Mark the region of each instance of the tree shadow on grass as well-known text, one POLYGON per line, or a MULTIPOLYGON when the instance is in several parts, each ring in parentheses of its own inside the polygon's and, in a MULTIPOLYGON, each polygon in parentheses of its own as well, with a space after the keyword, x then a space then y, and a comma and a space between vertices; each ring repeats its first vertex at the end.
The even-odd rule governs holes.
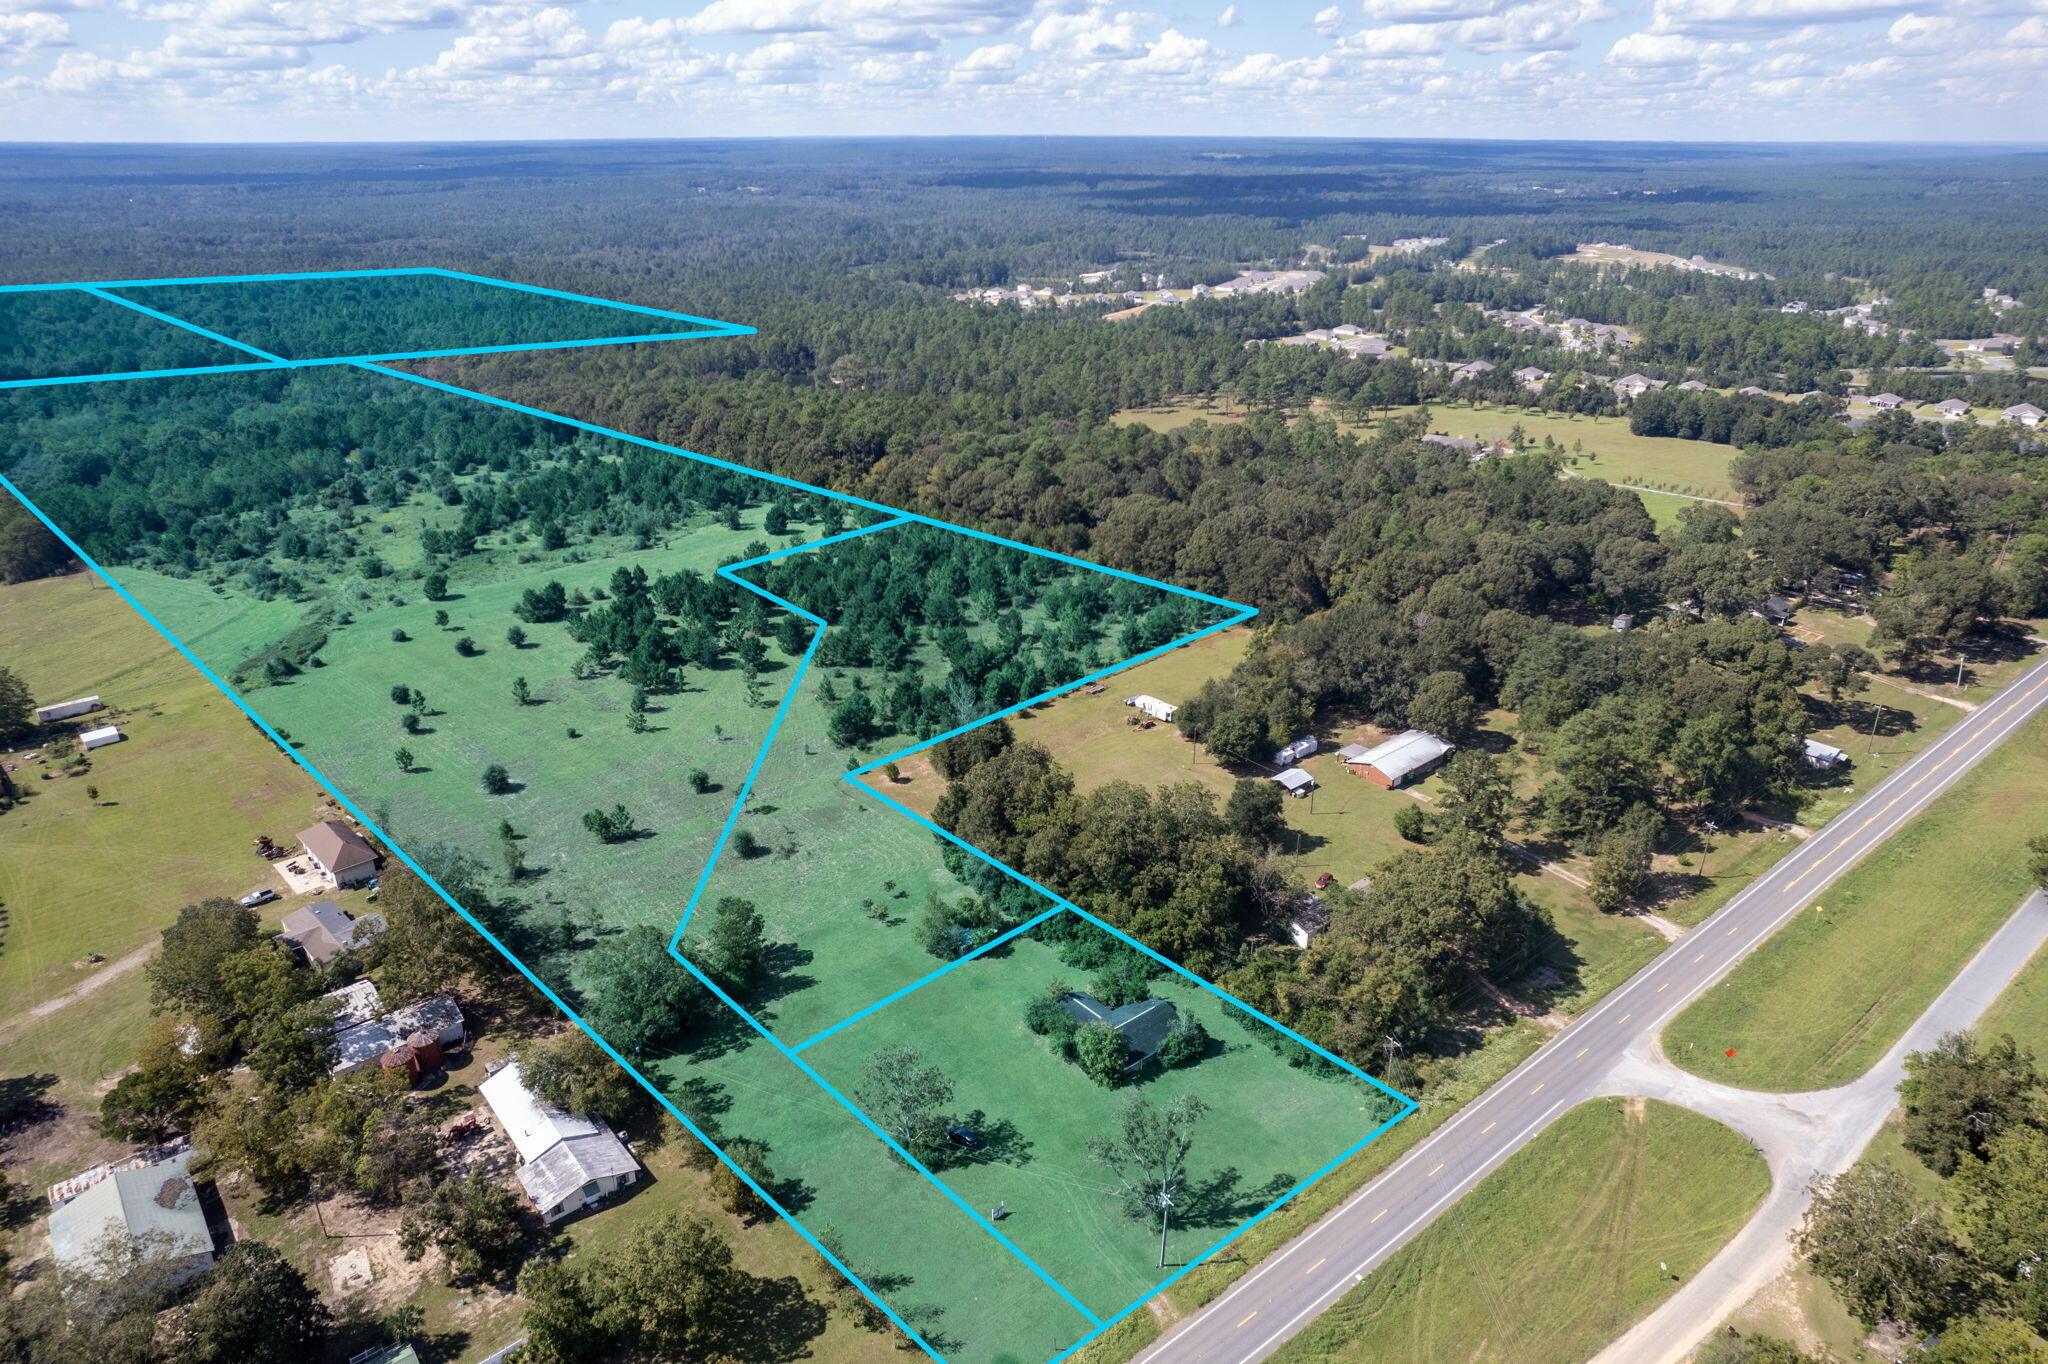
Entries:
POLYGON ((1294 1189, 1299 1180, 1290 1173, 1280 1171, 1258 1185, 1245 1185, 1243 1175, 1234 1167, 1224 1167, 1189 1185, 1175 1209, 1175 1221, 1184 1228, 1236 1227, 1294 1189))
POLYGON ((811 1343, 824 1332, 830 1316, 825 1305, 809 1298, 794 1275, 775 1278, 744 1276, 737 1285, 733 1300, 732 1325, 723 1344, 727 1356, 763 1364, 783 1364, 812 1356, 811 1343))

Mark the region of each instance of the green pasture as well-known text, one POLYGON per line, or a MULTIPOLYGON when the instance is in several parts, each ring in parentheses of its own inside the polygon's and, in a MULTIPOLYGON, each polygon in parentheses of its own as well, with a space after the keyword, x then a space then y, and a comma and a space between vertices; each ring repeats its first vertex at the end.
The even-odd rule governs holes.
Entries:
POLYGON ((100 968, 90 954, 113 961, 149 943, 182 906, 212 895, 242 895, 261 883, 282 889, 250 844, 260 833, 284 840, 322 816, 322 794, 154 630, 93 574, 76 575, 0 587, 0 638, 8 641, 4 662, 23 678, 39 705, 98 693, 108 708, 60 725, 63 731, 114 723, 126 741, 93 751, 86 775, 40 779, 53 765, 26 760, 35 741, 6 757, 23 800, 0 818, 0 1022, 67 990, 100 968))
POLYGON ((2039 826, 2048 798, 2048 720, 2037 716, 1840 880, 1815 894, 1813 902, 1667 1026, 1662 1044, 1673 1060, 1705 1077, 1749 1088, 1798 1092, 1845 1083, 1867 1070, 2019 904, 2030 888, 2023 831, 2039 826))
POLYGON ((1458 1202, 1456 1215, 1439 1218, 1278 1351, 1281 1362, 1402 1360, 1404 1364, 1464 1364, 1477 1360, 1512 1360, 1519 1364, 1575 1364, 1593 1355, 1697 1273, 1750 1216, 1770 1186, 1763 1158, 1740 1135, 1702 1116, 1658 1102, 1610 1100, 1585 1103, 1567 1113, 1458 1202))
POLYGON ((966 964, 807 1049, 803 1056, 843 1093, 851 1094, 869 1057, 887 1045, 908 1045, 954 1080, 957 1110, 986 1113, 985 1135, 1000 1128, 1015 1134, 940 1173, 946 1183, 978 1210, 1007 1205, 1002 1231, 1026 1254, 1098 1314, 1110 1315, 1147 1294, 1157 1282, 1363 1138, 1395 1111, 1394 1100, 1359 1081, 1321 1078, 1291 1067, 1236 1020, 1251 1017, 1177 974, 1154 980, 1153 993, 1201 1020, 1216 1044, 1205 1058, 1175 1070, 1146 1069, 1135 1083, 1116 1090, 1102 1089, 1025 1027, 1024 1008, 1056 979, 1086 989, 1086 974, 1064 965, 1051 947, 1026 937, 966 964), (1130 1219, 1111 1192, 1116 1181, 1086 1153, 1088 1140, 1113 1133, 1118 1105, 1132 1095, 1162 1104, 1191 1093, 1211 1107, 1200 1125, 1189 1168, 1202 1195, 1183 1205, 1189 1224, 1171 1233, 1167 1271, 1159 1270, 1157 1223, 1130 1219))

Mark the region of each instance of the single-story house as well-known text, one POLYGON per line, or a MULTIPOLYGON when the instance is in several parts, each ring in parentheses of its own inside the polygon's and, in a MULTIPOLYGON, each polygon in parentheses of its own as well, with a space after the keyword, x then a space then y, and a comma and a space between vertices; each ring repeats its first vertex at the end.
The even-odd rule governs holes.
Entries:
POLYGON ((1492 372, 1496 367, 1489 362, 1481 360, 1467 363, 1454 369, 1452 375, 1454 382, 1460 382, 1492 372))
POLYGON ((1419 438, 1424 442, 1436 444, 1458 450, 1468 455, 1476 455, 1480 449, 1480 444, 1475 438, 1437 433, 1426 433, 1419 438))
POLYGON ((1906 400, 1899 395, 1887 392, 1872 396, 1868 401, 1871 407, 1878 410, 1895 410, 1903 406, 1906 400))
POLYGON ((2039 425, 2048 413, 2044 413, 2043 409, 2031 403, 2021 403, 2005 408, 2000 415, 2003 420, 2014 420, 2029 427, 2039 425))
POLYGON ((1062 1008, 1080 1024, 1107 1023, 1122 1035, 1132 1058, 1125 1070, 1135 1069, 1153 1056, 1178 1022, 1177 1008, 1170 1002, 1153 998, 1111 1009, 1093 996, 1083 992, 1068 994, 1061 1002, 1062 1008))
POLYGON ((1313 777, 1303 769, 1291 766, 1271 779, 1279 784, 1283 791, 1290 796, 1306 796, 1315 785, 1313 777))
POLYGON ((60 1266, 90 1274, 97 1272, 106 1240, 120 1234, 152 1241, 153 1249, 174 1261, 173 1278, 181 1281, 208 1268, 214 1260, 214 1243, 189 1168, 195 1153, 187 1150, 158 1162, 113 1170, 55 1208, 48 1219, 53 1255, 60 1266))
POLYGON ((112 725, 87 731, 79 735, 78 741, 82 749, 89 751, 122 741, 124 737, 120 730, 112 725))
POLYGON ((1704 382, 1694 379, 1688 379, 1676 385, 1677 390, 1693 392, 1706 391, 1708 387, 1704 382))
POLYGON ((332 901, 321 901, 295 910, 282 919, 280 937, 302 953, 309 965, 320 967, 345 951, 363 946, 387 926, 382 915, 370 914, 353 920, 332 901))
POLYGON ((1619 394, 1632 397, 1638 396, 1655 386, 1655 381, 1639 373, 1631 373, 1614 381, 1613 388, 1619 394))
POLYGON ((1539 388, 1551 377, 1550 372, 1535 366, 1526 366, 1513 373, 1512 377, 1517 383, 1529 388, 1539 388))
POLYGON ((1768 396, 1768 391, 1757 385, 1748 385, 1737 390, 1739 395, 1748 396, 1768 396))
POLYGON ((1134 707, 1146 715, 1163 722, 1171 722, 1178 710, 1178 706, 1146 694, 1140 694, 1126 699, 1124 704, 1134 707))
POLYGON ((1317 935, 1328 929, 1331 917, 1329 910, 1322 897, 1309 891, 1296 903, 1288 924, 1290 939, 1297 948, 1306 949, 1317 935))
POLYGON ((1300 737, 1278 751, 1272 761, 1275 766, 1285 768, 1297 764, 1301 759, 1318 751, 1319 741, 1314 735, 1300 737))
POLYGON ((545 1221, 550 1224, 602 1201, 605 1196, 636 1182, 641 1167, 611 1128, 545 1104, 524 1086, 517 1061, 506 1064, 477 1087, 523 1160, 515 1176, 545 1221))
POLYGON ((1969 416, 1971 412, 1970 404, 1960 399, 1952 398, 1941 401, 1934 405, 1934 410, 1945 420, 1958 420, 1969 416))
POLYGON ((1793 602, 1780 595, 1773 595, 1763 600, 1753 609, 1753 613, 1780 624, 1787 622, 1794 611, 1793 602))
POLYGON ((1445 760, 1455 747, 1451 742, 1426 731, 1411 729, 1357 755, 1343 759, 1354 772, 1388 789, 1394 789, 1413 779, 1430 773, 1445 760))
POLYGON ((1824 770, 1836 768, 1848 761, 1848 755, 1844 750, 1809 737, 1803 740, 1804 757, 1809 766, 1824 770))
POLYGON ((2016 349, 2023 341, 2022 337, 2010 334, 1995 334, 1986 338, 1966 342, 1966 348, 1985 353, 2004 352, 2016 349))
POLYGON ((96 695, 38 707, 34 711, 36 724, 43 724, 84 714, 101 708, 101 698, 96 695))
POLYGON ((1332 335, 1340 337, 1359 336, 1364 334, 1364 329, 1355 324, 1346 323, 1331 329, 1332 335))
POLYGON ((308 857, 341 888, 360 885, 376 877, 377 856, 366 840, 352 828, 338 821, 327 820, 299 833, 298 838, 308 857))

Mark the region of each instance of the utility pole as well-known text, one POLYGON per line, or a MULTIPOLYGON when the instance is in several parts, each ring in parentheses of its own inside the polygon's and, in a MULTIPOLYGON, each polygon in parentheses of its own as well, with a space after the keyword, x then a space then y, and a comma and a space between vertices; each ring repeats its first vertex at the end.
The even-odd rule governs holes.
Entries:
POLYGON ((1703 840, 1701 862, 1701 877, 1707 880, 1707 868, 1708 858, 1712 850, 1711 838, 1721 830, 1713 821, 1707 820, 1703 827, 1707 838, 1703 840))
POLYGON ((1167 1263, 1167 1237, 1170 1211, 1173 1205, 1171 1194, 1162 1188, 1158 1194, 1161 1217, 1161 1231, 1159 1268, 1164 1269, 1167 1263))

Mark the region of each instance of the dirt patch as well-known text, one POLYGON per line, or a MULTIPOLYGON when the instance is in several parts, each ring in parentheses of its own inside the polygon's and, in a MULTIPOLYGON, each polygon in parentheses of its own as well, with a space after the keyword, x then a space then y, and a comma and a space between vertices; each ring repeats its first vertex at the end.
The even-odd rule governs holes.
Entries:
POLYGON ((1177 1309, 1166 1295, 1162 1294, 1147 1300, 1146 1308, 1163 1329, 1171 1326, 1180 1320, 1183 1314, 1177 1309))

